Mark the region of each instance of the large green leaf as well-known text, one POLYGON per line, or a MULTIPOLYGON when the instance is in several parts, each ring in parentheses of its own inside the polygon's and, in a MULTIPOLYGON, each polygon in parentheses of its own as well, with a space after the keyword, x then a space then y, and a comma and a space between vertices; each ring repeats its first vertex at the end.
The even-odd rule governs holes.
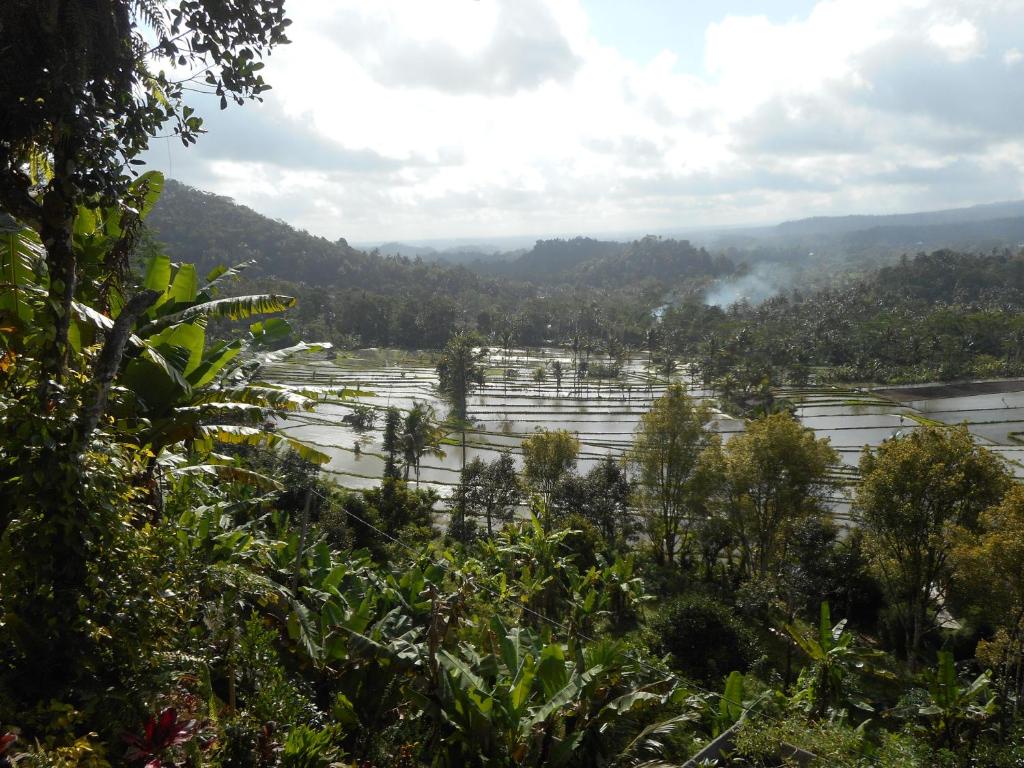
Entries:
POLYGON ((224 402, 220 403, 207 403, 177 407, 173 410, 173 414, 206 421, 226 419, 239 419, 249 423, 261 423, 270 413, 267 409, 260 406, 237 402, 224 402))
POLYGON ((245 319, 257 314, 269 314, 284 311, 295 305, 296 301, 294 297, 266 294, 219 299, 201 303, 161 317, 145 326, 138 332, 140 336, 146 337, 176 323, 185 322, 200 317, 226 318, 233 320, 245 319))
POLYGON ((554 713, 573 702, 581 693, 587 681, 583 675, 573 674, 560 689, 551 693, 547 701, 534 712, 529 721, 530 727, 544 722, 554 713))
POLYGON ((742 673, 734 670, 727 677, 724 691, 720 699, 719 715, 723 728, 739 720, 745 711, 743 706, 744 686, 744 677, 742 673))
POLYGON ((30 322, 34 314, 29 297, 45 288, 45 260, 42 246, 38 239, 30 230, 18 227, 12 219, 8 225, 0 229, 0 309, 8 311, 23 322, 30 322))
POLYGON ((156 254, 150 258, 147 266, 143 284, 146 289, 156 291, 162 294, 166 292, 170 283, 171 277, 171 265, 170 258, 164 254, 156 254))
POLYGON ((193 369, 187 372, 187 378, 196 389, 201 388, 211 382, 222 369, 242 351, 242 343, 239 339, 229 343, 223 342, 216 345, 204 355, 201 362, 193 369))
POLYGON ((474 673, 469 667, 465 661, 460 658, 453 655, 446 650, 440 650, 437 654, 437 660, 451 673, 460 680, 462 686, 482 691, 486 691, 483 679, 474 673))
POLYGON ((280 490, 284 487, 277 481, 257 472, 233 465, 217 464, 200 464, 198 465, 189 465, 168 470, 168 474, 173 476, 206 475, 231 482, 250 485, 265 490, 280 490))
POLYGON ((244 270, 256 264, 256 260, 250 260, 228 268, 221 266, 217 267, 207 275, 206 282, 201 289, 201 293, 209 300, 214 294, 214 292, 229 280, 237 276, 244 270))
POLYGON ((295 451, 303 459, 319 464, 324 464, 330 461, 329 456, 295 439, 270 431, 238 425, 200 425, 197 430, 198 437, 204 441, 204 448, 211 449, 214 442, 218 442, 227 444, 264 445, 276 446, 285 445, 295 451))
POLYGON ((188 351, 188 362, 180 372, 187 378, 188 374, 197 369, 202 362, 206 336, 204 327, 198 323, 183 323, 165 329, 147 340, 150 346, 166 354, 168 347, 179 347, 188 351))
POLYGON ((568 684, 570 675, 561 644, 552 642, 541 651, 537 668, 537 677, 543 687, 546 696, 551 697, 563 689, 568 684))
POLYGON ((146 218, 155 206, 165 186, 165 177, 160 171, 148 171, 135 180, 129 189, 130 193, 140 196, 138 211, 140 218, 146 218))
POLYGON ((299 342, 299 343, 283 349, 262 353, 258 356, 262 364, 277 363, 284 361, 297 354, 303 353, 316 352, 331 348, 332 344, 328 342, 321 342, 313 343, 299 342))
POLYGON ((316 400, 288 389, 261 385, 244 385, 239 386, 211 388, 199 394, 195 402, 223 402, 238 401, 284 411, 310 410, 315 406, 316 400))
POLYGON ((288 338, 292 331, 290 324, 284 319, 276 317, 250 324, 250 332, 252 336, 252 346, 256 348, 265 348, 280 344, 288 338))
POLYGON ((85 206, 80 206, 75 217, 73 232, 76 237, 82 237, 90 235, 95 232, 98 227, 99 219, 95 211, 85 206))
MULTIPOLYGON (((79 352, 84 344, 90 344, 95 338, 95 331, 109 332, 114 326, 114 321, 110 318, 84 303, 77 301, 72 301, 72 309, 71 340, 74 348, 79 352)), ((133 347, 140 348, 144 347, 144 342, 132 333, 129 338, 129 342, 133 347)))
POLYGON ((140 355, 129 362, 119 379, 119 383, 133 392, 146 411, 151 414, 160 414, 188 397, 191 393, 191 387, 177 366, 169 361, 161 352, 147 346, 140 355))
POLYGON ((194 264, 183 264, 177 269, 170 287, 170 300, 176 304, 189 304, 195 301, 198 290, 198 278, 194 264))

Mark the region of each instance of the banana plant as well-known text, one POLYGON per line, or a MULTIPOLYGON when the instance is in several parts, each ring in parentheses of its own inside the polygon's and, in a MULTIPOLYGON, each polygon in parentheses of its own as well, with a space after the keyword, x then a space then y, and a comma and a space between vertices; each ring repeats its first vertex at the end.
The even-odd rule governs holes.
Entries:
POLYGON ((741 672, 734 670, 727 676, 723 692, 719 699, 718 709, 713 718, 712 727, 712 735, 717 736, 742 719, 748 711, 748 707, 744 700, 745 689, 744 676, 741 672))
POLYGON ((810 665, 801 672, 793 702, 815 717, 821 717, 827 714, 841 718, 847 714, 846 704, 867 712, 874 711, 870 704, 853 696, 855 686, 851 680, 855 672, 870 673, 885 676, 885 671, 875 669, 872 663, 885 655, 856 645, 854 634, 846 630, 846 619, 832 625, 828 601, 821 603, 819 624, 816 631, 810 627, 802 624, 786 624, 785 629, 790 637, 809 659, 810 665))
POLYGON ((484 563, 492 569, 494 573, 507 575, 506 583, 511 597, 521 602, 525 609, 522 618, 525 623, 538 627, 544 619, 562 619, 572 608, 572 581, 580 575, 563 541, 574 532, 563 530, 546 533, 537 515, 533 514, 528 522, 506 526, 493 542, 481 542, 484 563))
POLYGON ((189 264, 173 265, 165 254, 151 256, 142 285, 158 295, 134 333, 158 358, 138 354, 128 361, 118 380, 128 396, 121 399, 122 409, 114 414, 123 419, 145 419, 138 440, 158 457, 166 447, 183 442, 200 451, 210 451, 215 443, 240 444, 289 444, 305 458, 323 463, 325 455, 261 427, 278 412, 312 409, 316 399, 305 393, 258 381, 259 366, 292 353, 325 348, 330 345, 297 345, 286 350, 271 351, 268 347, 286 337, 290 330, 285 322, 277 318, 252 324, 245 338, 208 343, 207 322, 214 318, 238 319, 283 311, 294 304, 294 298, 270 295, 215 298, 217 287, 226 275, 239 270, 218 270, 200 287, 194 267, 189 264))
POLYGON ((12 326, 12 330, 24 331, 31 323, 48 282, 46 278, 45 251, 35 232, 18 224, 13 218, 0 216, 0 313, 12 326))
POLYGON ((918 714, 925 719, 926 726, 938 746, 954 748, 962 743, 967 736, 995 713, 997 699, 991 688, 991 671, 985 671, 966 684, 960 683, 952 653, 939 651, 937 668, 929 674, 928 704, 919 708, 918 714))
POLYGON ((438 768, 473 763, 500 766, 561 766, 576 762, 589 765, 610 763, 619 740, 610 738, 613 729, 621 728, 635 711, 652 704, 663 705, 678 692, 669 681, 650 677, 632 665, 622 645, 606 640, 573 650, 557 641, 545 641, 539 633, 525 628, 508 628, 499 617, 493 617, 481 649, 468 643, 438 651, 439 673, 435 690, 419 697, 428 717, 435 723, 434 740, 427 750, 438 768))
POLYGON ((599 561, 602 565, 601 580, 604 588, 608 593, 608 608, 610 620, 617 626, 623 627, 636 620, 641 614, 643 605, 654 600, 652 595, 647 594, 644 582, 637 574, 635 557, 631 554, 617 555, 611 564, 599 557, 599 561))
MULTIPOLYGON (((244 339, 209 342, 206 325, 212 319, 240 320, 284 311, 295 304, 295 298, 268 294, 233 297, 218 297, 226 282, 252 262, 231 269, 217 268, 202 283, 193 264, 174 264, 166 254, 156 252, 148 260, 138 292, 129 299, 123 290, 145 216, 152 210, 164 185, 162 175, 151 171, 136 181, 128 197, 130 205, 115 207, 83 205, 76 214, 73 241, 82 269, 68 338, 73 351, 80 356, 104 339, 93 373, 98 393, 93 404, 82 411, 78 430, 84 443, 108 411, 118 420, 118 428, 134 432, 135 441, 158 457, 167 447, 181 443, 208 450, 216 443, 288 444, 310 460, 323 463, 328 457, 274 432, 256 428, 278 412, 313 408, 314 396, 259 382, 260 366, 300 352, 328 348, 328 344, 282 347, 291 330, 279 317, 253 323, 244 339)), ((5 369, 35 340, 45 345, 46 331, 35 322, 47 299, 49 283, 42 246, 33 231, 8 218, 0 222, 0 323, 6 330, 2 353, 5 369)))

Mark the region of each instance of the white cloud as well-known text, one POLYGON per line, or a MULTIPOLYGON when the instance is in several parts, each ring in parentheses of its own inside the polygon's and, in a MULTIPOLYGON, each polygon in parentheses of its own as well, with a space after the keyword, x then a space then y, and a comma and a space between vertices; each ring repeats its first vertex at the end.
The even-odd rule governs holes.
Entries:
POLYGON ((930 26, 928 30, 928 39, 954 62, 962 62, 978 54, 981 48, 981 36, 976 26, 966 19, 960 19, 956 21, 939 22, 930 26))
POLYGON ((984 192, 983 174, 992 173, 994 196, 1020 188, 1020 173, 1000 159, 1021 154, 1024 86, 1009 68, 1024 57, 1015 47, 999 57, 985 51, 1024 22, 1024 1, 1002 0, 981 6, 968 0, 821 0, 805 18, 775 24, 764 17, 728 15, 706 30, 705 73, 682 72, 673 53, 653 51, 645 65, 629 59, 591 35, 583 0, 373 0, 290 0, 292 44, 274 54, 265 71, 274 88, 267 111, 247 129, 245 119, 210 112, 211 137, 177 164, 202 185, 324 235, 355 240, 645 229, 761 220, 818 213, 916 208, 973 201, 984 192))

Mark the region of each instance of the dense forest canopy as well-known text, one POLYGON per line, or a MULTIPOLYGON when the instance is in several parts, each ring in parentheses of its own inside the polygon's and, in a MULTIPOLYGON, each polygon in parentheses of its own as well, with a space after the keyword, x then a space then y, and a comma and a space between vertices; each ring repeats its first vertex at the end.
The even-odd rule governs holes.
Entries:
POLYGON ((731 371, 749 379, 800 380, 814 367, 833 380, 920 381, 1023 373, 1016 315, 1022 299, 1022 260, 1015 250, 975 253, 947 251, 889 256, 885 267, 808 268, 798 272, 785 265, 780 278, 768 279, 758 265, 742 261, 743 253, 714 254, 679 240, 648 237, 625 244, 584 238, 540 241, 516 261, 468 267, 367 253, 302 232, 221 198, 171 182, 151 217, 154 234, 176 258, 195 258, 203 269, 211 268, 224 253, 256 261, 242 276, 253 289, 303 296, 293 320, 306 336, 331 340, 337 344, 439 349, 456 329, 471 329, 494 341, 510 322, 517 344, 567 343, 582 333, 593 347, 647 349, 653 330, 662 349, 702 361, 705 379, 711 382, 731 371), (740 301, 734 306, 708 306, 708 297, 718 292, 740 301), (757 304, 744 301, 745 292, 773 297, 757 304))

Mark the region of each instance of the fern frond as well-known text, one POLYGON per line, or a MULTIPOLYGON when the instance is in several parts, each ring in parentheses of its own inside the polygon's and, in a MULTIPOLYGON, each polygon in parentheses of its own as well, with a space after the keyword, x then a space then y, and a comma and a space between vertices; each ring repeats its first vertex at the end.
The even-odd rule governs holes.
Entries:
POLYGON ((162 3, 158 0, 133 0, 132 5, 132 9, 136 17, 142 21, 160 36, 165 38, 168 34, 168 30, 165 17, 165 12, 162 3))

